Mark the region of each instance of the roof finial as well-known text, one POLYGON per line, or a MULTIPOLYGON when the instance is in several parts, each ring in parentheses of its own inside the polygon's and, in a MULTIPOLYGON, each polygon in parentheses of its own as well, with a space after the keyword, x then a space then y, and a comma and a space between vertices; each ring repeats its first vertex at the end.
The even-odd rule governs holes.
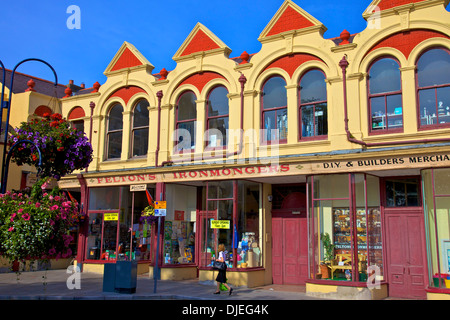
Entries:
POLYGON ((348 41, 350 37, 350 33, 346 30, 344 29, 342 33, 341 32, 340 37, 342 41, 339 45, 345 45, 351 43, 348 41))
POLYGON ((26 92, 31 91, 35 92, 36 90, 34 89, 35 83, 33 79, 31 79, 27 82, 28 88, 24 91, 26 92))

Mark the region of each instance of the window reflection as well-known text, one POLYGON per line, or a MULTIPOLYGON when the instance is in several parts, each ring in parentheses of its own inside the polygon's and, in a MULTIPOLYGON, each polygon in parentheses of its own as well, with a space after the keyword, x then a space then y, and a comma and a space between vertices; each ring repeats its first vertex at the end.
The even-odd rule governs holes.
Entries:
POLYGON ((374 62, 369 69, 368 86, 369 84, 369 98, 370 132, 376 132, 390 130, 403 130, 403 118, 402 99, 400 67, 398 62, 391 58, 383 58, 374 62))

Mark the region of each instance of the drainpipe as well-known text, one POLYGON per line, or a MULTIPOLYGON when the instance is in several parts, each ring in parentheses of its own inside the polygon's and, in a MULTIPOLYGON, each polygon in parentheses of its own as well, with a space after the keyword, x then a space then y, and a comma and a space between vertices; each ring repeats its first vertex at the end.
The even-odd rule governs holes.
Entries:
MULTIPOLYGON (((91 144, 92 144, 92 140, 93 124, 93 114, 95 106, 95 104, 92 100, 89 105, 91 110, 90 119, 90 128, 89 139, 91 144)), ((88 167, 86 167, 85 172, 88 172, 88 167)))
POLYGON ((158 115, 157 134, 157 145, 155 153, 155 167, 158 167, 158 162, 160 147, 160 133, 161 113, 161 100, 163 96, 163 94, 162 90, 161 90, 157 92, 158 104, 158 115))
POLYGON ((347 141, 361 145, 364 149, 368 147, 373 147, 386 146, 406 144, 419 144, 423 143, 446 142, 450 142, 450 138, 425 139, 419 139, 403 141, 397 141, 374 143, 369 143, 359 140, 355 139, 349 130, 348 125, 348 107, 347 98, 346 75, 346 70, 349 64, 345 55, 339 63, 340 68, 341 66, 343 77, 343 85, 344 107, 344 114, 345 130, 347 137, 347 141))
MULTIPOLYGON (((241 102, 241 107, 240 115, 241 113, 240 126, 240 141, 239 146, 237 151, 232 152, 228 152, 225 154, 225 158, 232 156, 240 155, 242 153, 243 149, 243 128, 244 124, 243 120, 244 114, 244 90, 245 84, 247 80, 243 73, 239 78, 239 81, 241 85, 241 90, 240 94, 241 102)), ((177 159, 175 160, 170 160, 162 162, 161 166, 163 166, 167 164, 172 164, 178 162, 183 162, 187 160, 185 159, 177 159)), ((193 157, 195 158, 191 161, 202 160, 217 159, 220 157, 213 156, 209 156, 207 157, 193 157)))

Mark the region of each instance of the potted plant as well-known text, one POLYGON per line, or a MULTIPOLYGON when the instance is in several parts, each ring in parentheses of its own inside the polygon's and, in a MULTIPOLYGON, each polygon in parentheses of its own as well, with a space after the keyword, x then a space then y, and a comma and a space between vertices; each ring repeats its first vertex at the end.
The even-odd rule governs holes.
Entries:
POLYGON ((322 233, 320 239, 321 239, 324 250, 324 260, 321 264, 321 268, 322 278, 329 278, 329 266, 331 262, 334 257, 334 250, 335 246, 331 241, 330 237, 328 233, 322 233))

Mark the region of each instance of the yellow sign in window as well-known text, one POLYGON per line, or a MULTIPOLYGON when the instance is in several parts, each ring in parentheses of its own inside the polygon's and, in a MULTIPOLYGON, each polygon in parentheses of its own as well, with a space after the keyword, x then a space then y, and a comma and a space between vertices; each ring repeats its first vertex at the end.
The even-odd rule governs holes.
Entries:
POLYGON ((214 229, 230 229, 230 220, 211 220, 211 228, 214 229))
POLYGON ((104 213, 104 221, 117 221, 118 219, 118 213, 104 213))

